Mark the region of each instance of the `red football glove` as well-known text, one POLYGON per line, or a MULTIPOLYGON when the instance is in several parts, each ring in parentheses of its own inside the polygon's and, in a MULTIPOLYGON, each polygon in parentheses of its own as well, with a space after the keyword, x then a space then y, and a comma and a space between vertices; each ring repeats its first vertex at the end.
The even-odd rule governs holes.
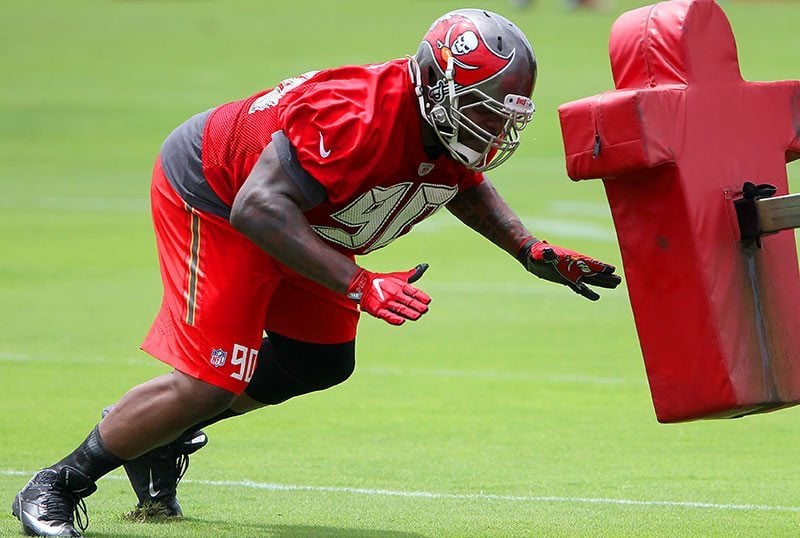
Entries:
POLYGON ((574 291, 590 300, 595 301, 601 297, 591 289, 586 284, 612 289, 620 284, 621 278, 614 274, 615 267, 592 258, 564 248, 549 245, 546 241, 539 241, 534 238, 529 238, 522 243, 519 253, 519 259, 528 271, 543 279, 566 285, 574 291))
POLYGON ((427 305, 432 301, 429 296, 415 287, 408 284, 417 281, 428 268, 428 264, 421 264, 406 272, 380 273, 372 273, 360 267, 353 277, 346 292, 348 297, 360 303, 361 310, 386 321, 393 325, 401 325, 407 320, 416 320, 429 310, 427 305))

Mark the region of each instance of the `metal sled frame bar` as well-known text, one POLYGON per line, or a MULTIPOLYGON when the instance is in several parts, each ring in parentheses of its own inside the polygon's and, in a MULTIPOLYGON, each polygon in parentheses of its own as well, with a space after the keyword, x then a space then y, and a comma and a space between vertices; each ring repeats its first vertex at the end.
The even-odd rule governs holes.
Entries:
POLYGON ((796 228, 800 227, 800 194, 792 194, 776 197, 757 199, 755 203, 760 231, 763 233, 776 232, 782 230, 796 228))

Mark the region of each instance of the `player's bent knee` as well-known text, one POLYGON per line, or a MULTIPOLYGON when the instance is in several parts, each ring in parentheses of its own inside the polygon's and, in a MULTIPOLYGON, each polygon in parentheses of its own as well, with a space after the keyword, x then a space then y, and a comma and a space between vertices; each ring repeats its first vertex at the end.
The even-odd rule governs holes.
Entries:
POLYGON ((327 389, 343 382, 351 376, 355 367, 355 340, 339 344, 315 344, 292 339, 270 332, 263 342, 259 354, 258 366, 245 392, 250 398, 268 405, 277 404, 299 395, 327 389))

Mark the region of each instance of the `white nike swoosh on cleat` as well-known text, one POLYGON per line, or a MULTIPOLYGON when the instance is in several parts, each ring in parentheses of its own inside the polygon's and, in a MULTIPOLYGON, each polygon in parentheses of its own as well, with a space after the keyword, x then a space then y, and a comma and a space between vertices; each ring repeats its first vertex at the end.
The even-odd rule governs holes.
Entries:
POLYGON ((384 294, 380 285, 380 283, 384 281, 384 280, 385 279, 381 278, 379 279, 375 279, 373 282, 373 286, 377 292, 379 296, 382 301, 386 299, 385 298, 384 294))
POLYGON ((160 490, 155 490, 154 487, 152 468, 150 468, 150 474, 149 485, 148 487, 150 496, 154 498, 160 493, 160 490))

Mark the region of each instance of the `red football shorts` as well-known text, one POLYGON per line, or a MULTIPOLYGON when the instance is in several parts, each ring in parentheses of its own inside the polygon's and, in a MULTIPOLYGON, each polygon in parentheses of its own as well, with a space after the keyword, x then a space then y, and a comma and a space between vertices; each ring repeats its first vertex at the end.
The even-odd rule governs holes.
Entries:
POLYGON ((301 341, 324 344, 344 343, 355 338, 359 312, 354 302, 292 271, 268 255, 235 229, 223 218, 196 210, 183 201, 165 178, 159 158, 154 168, 151 189, 151 204, 164 294, 161 308, 141 347, 145 351, 181 372, 237 394, 244 390, 256 369, 258 352, 265 329, 301 341))

